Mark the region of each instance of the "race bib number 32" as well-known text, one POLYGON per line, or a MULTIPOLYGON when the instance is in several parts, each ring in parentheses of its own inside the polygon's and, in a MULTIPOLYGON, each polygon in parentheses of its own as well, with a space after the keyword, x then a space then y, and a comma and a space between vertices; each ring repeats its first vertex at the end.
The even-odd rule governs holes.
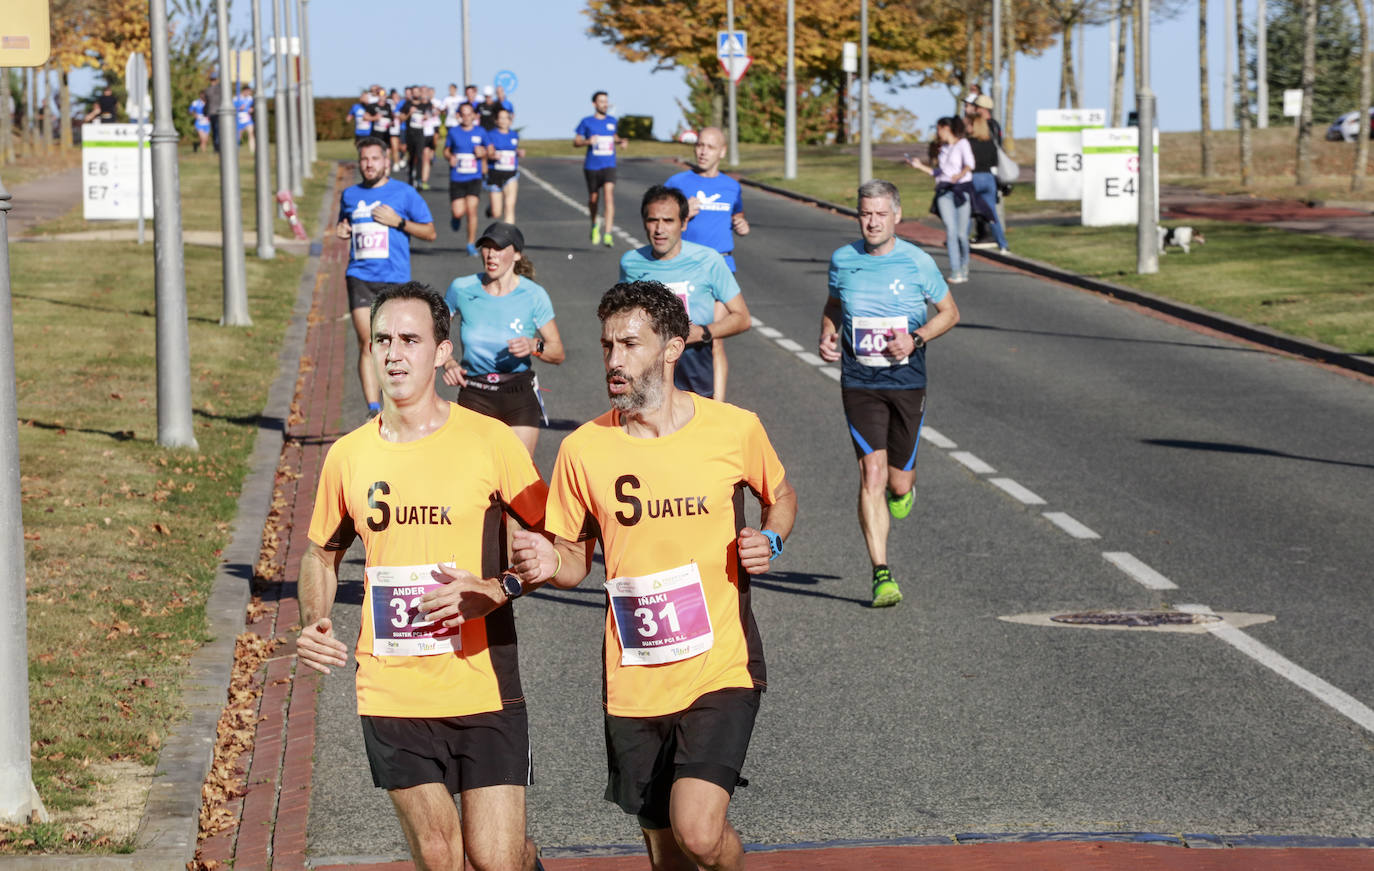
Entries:
POLYGON ((862 365, 873 367, 887 367, 906 363, 908 358, 895 359, 884 354, 890 337, 907 331, 907 320, 906 316, 886 317, 873 317, 857 316, 852 319, 852 341, 857 361, 862 365))
POLYGON ((419 610, 419 603, 424 594, 445 585, 438 579, 445 577, 436 564, 393 567, 367 567, 366 574, 371 598, 372 634, 372 653, 377 656, 423 656, 461 652, 461 628, 444 628, 436 622, 425 620, 419 610))
POLYGON ((693 563, 648 576, 616 578, 605 583, 622 651, 621 664, 626 666, 670 663, 690 658, 709 650, 713 644, 713 632, 697 565, 693 563))

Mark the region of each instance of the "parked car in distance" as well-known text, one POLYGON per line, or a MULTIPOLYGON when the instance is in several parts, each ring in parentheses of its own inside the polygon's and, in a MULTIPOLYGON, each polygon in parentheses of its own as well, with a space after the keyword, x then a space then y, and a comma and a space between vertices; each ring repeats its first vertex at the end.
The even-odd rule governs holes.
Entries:
MULTIPOLYGON (((1358 111, 1352 111, 1342 115, 1332 122, 1326 133, 1326 141, 1340 141, 1353 142, 1357 138, 1359 130, 1357 121, 1358 111)), ((1367 114, 1370 122, 1371 137, 1374 137, 1374 107, 1370 107, 1367 114)))

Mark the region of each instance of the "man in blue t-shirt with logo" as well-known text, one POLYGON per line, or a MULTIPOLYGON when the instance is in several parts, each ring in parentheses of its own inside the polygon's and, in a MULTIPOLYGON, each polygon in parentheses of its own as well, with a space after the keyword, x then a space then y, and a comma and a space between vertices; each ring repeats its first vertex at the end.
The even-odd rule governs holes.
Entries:
POLYGON ((594 114, 584 117, 577 126, 573 142, 574 147, 585 147, 584 174, 588 193, 589 211, 592 226, 591 239, 593 245, 613 246, 614 206, 613 198, 616 166, 616 148, 627 146, 627 141, 617 135, 617 118, 608 114, 609 103, 606 91, 596 91, 592 98, 594 114), (604 206, 604 238, 602 229, 603 224, 597 213, 599 200, 604 206))
POLYGON ((233 100, 235 112, 237 134, 241 142, 245 133, 251 152, 256 153, 256 143, 254 133, 254 99, 252 86, 242 84, 239 96, 233 100))
POLYGON ((682 238, 689 210, 687 199, 680 191, 663 185, 655 185, 646 191, 641 204, 641 215, 651 244, 627 252, 621 257, 619 281, 653 280, 664 284, 682 300, 691 324, 685 348, 674 370, 674 386, 710 398, 714 396, 712 341, 749 330, 751 322, 749 311, 735 279, 721 255, 708 247, 687 241, 682 238), (717 302, 723 305, 725 315, 717 319, 717 302))
POLYGON ((818 353, 825 362, 842 362, 841 396, 851 438, 860 464, 859 517, 873 569, 872 607, 889 607, 901 601, 902 595, 887 563, 888 514, 900 520, 908 516, 914 500, 915 460, 926 399, 925 345, 954 327, 959 319, 958 308, 933 258, 914 245, 894 237, 901 216, 900 194, 893 183, 875 178, 858 188, 858 220, 863 238, 835 250, 829 265, 829 295, 822 315, 818 353))
POLYGON ((364 138, 372 135, 372 129, 376 116, 371 98, 370 90, 363 90, 359 99, 350 109, 348 114, 353 121, 354 127, 355 145, 364 138))
MULTIPOLYGON (((680 190, 688 199, 690 209, 688 225, 683 233, 683 239, 712 248, 721 254, 732 272, 736 271, 733 255, 734 235, 748 235, 749 225, 743 213, 741 186, 735 179, 720 172, 720 163, 725 151, 725 136, 718 127, 707 127, 700 132, 695 148, 696 169, 679 172, 666 182, 666 186, 680 190)), ((717 342, 713 345, 715 390, 715 398, 724 401, 729 367, 723 344, 717 342)), ((717 318, 724 313, 717 309, 717 318)))
POLYGON ((459 103, 459 125, 449 129, 443 154, 451 166, 449 191, 451 203, 451 227, 456 232, 459 228, 463 218, 467 216, 467 251, 470 256, 478 256, 476 223, 477 211, 483 185, 481 161, 493 155, 487 131, 477 124, 477 115, 469 102, 459 103))
POLYGON ((351 314, 359 344, 359 374, 370 416, 380 411, 381 393, 375 367, 367 351, 370 338, 370 311, 373 299, 386 288, 411 281, 409 237, 431 242, 437 238, 432 216, 424 200, 409 184, 389 178, 388 149, 382 139, 368 136, 357 141, 358 163, 363 182, 346 189, 342 194, 335 234, 337 238, 351 240, 350 260, 345 274, 351 314))

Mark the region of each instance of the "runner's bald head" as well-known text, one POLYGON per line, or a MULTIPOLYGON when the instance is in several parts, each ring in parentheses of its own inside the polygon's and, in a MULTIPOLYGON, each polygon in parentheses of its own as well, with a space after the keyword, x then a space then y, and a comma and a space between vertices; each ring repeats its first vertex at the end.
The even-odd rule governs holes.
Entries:
POLYGON ((712 140, 716 147, 724 147, 725 140, 723 132, 719 127, 709 126, 702 129, 698 135, 698 141, 712 140))

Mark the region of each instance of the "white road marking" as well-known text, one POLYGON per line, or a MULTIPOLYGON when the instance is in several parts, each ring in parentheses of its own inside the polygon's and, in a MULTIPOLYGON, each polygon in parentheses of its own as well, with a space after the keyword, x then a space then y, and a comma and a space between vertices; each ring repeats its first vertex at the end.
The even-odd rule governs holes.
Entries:
MULTIPOLYGON (((586 203, 580 203, 541 178, 526 166, 521 166, 521 176, 529 178, 551 195, 560 201, 574 208, 585 216, 587 212, 586 203)), ((615 225, 611 228, 615 234, 632 247, 641 247, 645 244, 626 231, 619 225, 615 225)))
POLYGON ((1104 552, 1102 557, 1120 569, 1134 580, 1148 588, 1156 590, 1169 590, 1178 589, 1176 584, 1133 555, 1127 552, 1104 552))
POLYGON ((820 367, 826 365, 826 362, 818 356, 810 352, 802 351, 797 353, 797 357, 810 365, 820 367))
POLYGON ((951 457, 965 466, 971 471, 977 474, 990 474, 995 472, 996 470, 985 462, 970 452, 964 451, 955 451, 950 454, 951 457))
POLYGON ((949 450, 954 449, 957 444, 932 427, 922 425, 920 432, 920 439, 926 441, 939 448, 949 450))
POLYGON ((796 353, 804 351, 803 346, 795 341, 785 337, 774 339, 778 345, 786 350, 796 353))
POLYGON ((753 321, 753 327, 755 331, 768 338, 773 339, 781 338, 783 335, 780 331, 762 324, 763 323, 755 318, 753 321))
MULTIPOLYGON (((1374 733, 1374 710, 1328 682, 1303 668, 1234 626, 1224 623, 1209 625, 1208 632, 1301 688, 1366 730, 1374 733)), ((1190 613, 1215 613, 1207 605, 1179 605, 1178 610, 1186 610, 1190 613)))
POLYGON ((1095 531, 1063 512, 1045 512, 1042 516, 1075 539, 1096 539, 1101 538, 1095 531))
POLYGON ((842 374, 839 369, 831 368, 823 368, 819 370, 825 375, 838 382, 841 380, 842 374))
POLYGON ((1032 491, 1010 478, 991 478, 990 483, 1002 490, 1020 502, 1027 505, 1039 505, 1046 504, 1045 500, 1032 491))

